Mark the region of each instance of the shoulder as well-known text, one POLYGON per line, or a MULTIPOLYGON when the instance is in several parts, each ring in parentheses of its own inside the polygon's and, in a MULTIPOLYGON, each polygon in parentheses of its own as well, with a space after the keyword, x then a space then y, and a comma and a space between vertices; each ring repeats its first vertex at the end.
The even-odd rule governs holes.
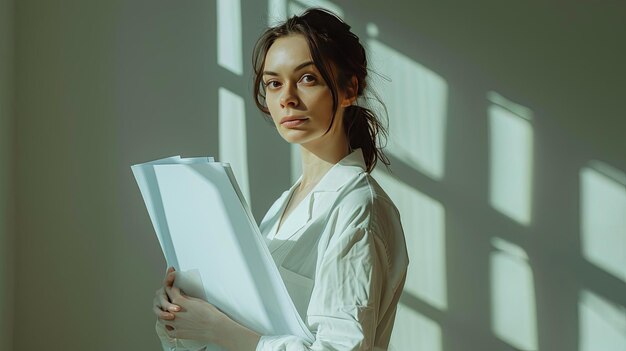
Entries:
POLYGON ((375 179, 369 173, 363 172, 356 176, 341 189, 335 206, 335 210, 339 216, 343 217, 346 225, 354 227, 361 227, 381 235, 380 230, 390 229, 400 224, 399 213, 395 205, 388 195, 375 179))
POLYGON ((409 264, 404 233, 399 212, 396 206, 392 200, 380 185, 370 174, 363 172, 350 181, 340 190, 340 194, 333 210, 335 218, 331 215, 331 221, 334 225, 334 232, 330 238, 331 242, 348 243, 354 243, 362 237, 367 239, 370 246, 375 247, 382 260, 390 267, 405 267, 409 264))

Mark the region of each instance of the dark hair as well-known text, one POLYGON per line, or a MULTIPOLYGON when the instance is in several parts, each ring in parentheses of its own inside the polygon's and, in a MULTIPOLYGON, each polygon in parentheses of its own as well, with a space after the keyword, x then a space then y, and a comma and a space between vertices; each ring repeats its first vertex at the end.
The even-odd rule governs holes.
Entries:
MULTIPOLYGON (((265 87, 262 80, 266 54, 271 46, 278 38, 296 34, 302 35, 306 39, 314 63, 330 89, 333 100, 333 116, 327 132, 331 129, 339 103, 338 98, 339 89, 346 90, 351 84, 354 76, 357 81, 357 97, 364 97, 364 92, 367 86, 367 62, 365 50, 357 36, 350 31, 350 26, 330 11, 319 8, 307 9, 301 16, 295 15, 279 25, 267 29, 256 43, 253 53, 254 83, 254 96, 257 107, 265 114, 270 115, 266 102, 265 87), (334 76, 332 67, 334 63, 338 77, 334 76)), ((390 162, 379 145, 379 139, 386 141, 388 133, 386 128, 370 109, 357 105, 352 105, 345 108, 343 120, 344 129, 351 149, 361 148, 365 159, 367 171, 372 172, 378 160, 388 166, 390 162)))

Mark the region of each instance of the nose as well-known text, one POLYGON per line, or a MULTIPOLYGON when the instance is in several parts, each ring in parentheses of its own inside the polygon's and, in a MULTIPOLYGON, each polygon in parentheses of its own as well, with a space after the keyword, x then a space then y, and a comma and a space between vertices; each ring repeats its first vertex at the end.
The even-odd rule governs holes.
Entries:
POLYGON ((294 84, 286 84, 284 88, 281 93, 280 100, 281 107, 285 108, 286 107, 294 107, 298 105, 298 101, 299 101, 295 90, 296 88, 294 84))

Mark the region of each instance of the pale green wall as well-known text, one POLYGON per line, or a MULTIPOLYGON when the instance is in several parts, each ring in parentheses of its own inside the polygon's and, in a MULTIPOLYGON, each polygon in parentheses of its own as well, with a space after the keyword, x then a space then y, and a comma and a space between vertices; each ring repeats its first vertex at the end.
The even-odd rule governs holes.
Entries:
MULTIPOLYGON (((120 194, 120 183, 132 183, 128 166, 120 161, 124 151, 133 147, 121 144, 120 136, 130 118, 119 113, 128 106, 120 106, 119 90, 115 82, 126 74, 119 71, 117 44, 128 34, 118 30, 118 19, 125 14, 120 1, 20 1, 16 3, 17 122, 18 228, 16 278, 15 350, 148 350, 157 348, 150 310, 150 299, 162 271, 155 242, 141 243, 142 234, 122 229, 122 223, 135 220, 134 214, 123 212, 122 205, 135 193, 120 194)), ((129 14, 140 17, 142 12, 129 14)), ((147 100, 136 104, 151 104, 147 100)))
POLYGON ((13 325, 14 263, 14 242, 15 234, 14 205, 14 119, 13 101, 14 93, 13 67, 14 43, 13 37, 14 33, 13 27, 14 5, 13 0, 0 0, 0 350, 11 350, 13 339, 13 325))

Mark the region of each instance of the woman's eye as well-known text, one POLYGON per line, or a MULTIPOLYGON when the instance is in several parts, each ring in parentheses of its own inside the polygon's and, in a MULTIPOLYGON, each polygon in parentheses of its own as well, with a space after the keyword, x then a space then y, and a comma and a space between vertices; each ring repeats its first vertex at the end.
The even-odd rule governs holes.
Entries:
POLYGON ((279 82, 275 81, 271 80, 273 81, 269 81, 265 83, 265 87, 273 88, 277 88, 279 86, 279 82))
POLYGON ((302 76, 301 81, 305 83, 312 83, 316 81, 316 77, 310 74, 305 74, 307 75, 302 76))

